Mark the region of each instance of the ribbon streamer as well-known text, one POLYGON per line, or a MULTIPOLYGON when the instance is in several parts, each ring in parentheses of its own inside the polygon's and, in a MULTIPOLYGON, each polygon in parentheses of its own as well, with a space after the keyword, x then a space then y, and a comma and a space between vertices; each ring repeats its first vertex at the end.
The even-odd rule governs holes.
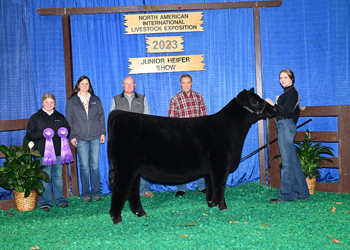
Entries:
POLYGON ((52 139, 54 135, 54 131, 50 128, 46 128, 43 132, 43 134, 46 139, 44 155, 43 161, 43 165, 52 165, 57 164, 56 156, 52 139))
POLYGON ((59 127, 58 134, 60 138, 61 136, 61 162, 59 163, 63 164, 73 162, 73 158, 72 153, 70 149, 67 137, 68 136, 68 132, 67 128, 63 127, 61 127, 60 129, 59 127))

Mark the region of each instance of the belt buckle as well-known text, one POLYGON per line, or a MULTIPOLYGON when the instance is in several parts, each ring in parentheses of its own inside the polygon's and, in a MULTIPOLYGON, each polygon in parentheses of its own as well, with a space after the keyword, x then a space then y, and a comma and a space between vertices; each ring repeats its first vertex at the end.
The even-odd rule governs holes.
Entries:
POLYGON ((287 118, 281 117, 277 117, 279 118, 275 118, 275 123, 276 123, 281 120, 285 119, 287 118))

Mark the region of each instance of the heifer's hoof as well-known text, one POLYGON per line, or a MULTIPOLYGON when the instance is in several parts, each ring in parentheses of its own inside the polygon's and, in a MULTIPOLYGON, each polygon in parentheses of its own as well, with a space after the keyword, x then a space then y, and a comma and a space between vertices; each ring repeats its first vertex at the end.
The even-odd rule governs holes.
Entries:
POLYGON ((177 194, 176 192, 175 197, 180 197, 184 195, 186 193, 183 191, 177 191, 177 194))
POLYGON ((202 190, 199 190, 199 192, 201 192, 205 194, 206 194, 206 188, 202 190))
POLYGON ((208 207, 212 207, 210 208, 217 206, 217 204, 215 202, 211 201, 207 201, 208 205, 208 207))
POLYGON ((139 212, 135 212, 135 214, 139 217, 146 217, 146 212, 145 211, 141 211, 139 212))
POLYGON ((219 206, 219 209, 223 211, 227 211, 227 206, 219 206))
POLYGON ((118 218, 111 217, 113 221, 113 222, 115 225, 119 225, 122 221, 121 217, 116 217, 118 218))

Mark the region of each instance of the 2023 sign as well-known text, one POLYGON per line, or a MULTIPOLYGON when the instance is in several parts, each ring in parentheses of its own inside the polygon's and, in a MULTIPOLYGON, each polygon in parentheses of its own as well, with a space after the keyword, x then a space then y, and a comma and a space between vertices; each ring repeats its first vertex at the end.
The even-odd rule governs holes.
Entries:
POLYGON ((162 40, 158 41, 153 41, 153 45, 154 45, 153 49, 156 50, 162 49, 160 50, 167 49, 165 50, 177 49, 178 47, 177 41, 176 40, 170 41, 171 40, 167 40, 165 41, 162 40))
POLYGON ((146 37, 146 44, 150 45, 148 46, 147 47, 147 53, 158 53, 177 52, 183 52, 183 46, 182 42, 183 42, 182 36, 171 36, 169 37, 146 37))

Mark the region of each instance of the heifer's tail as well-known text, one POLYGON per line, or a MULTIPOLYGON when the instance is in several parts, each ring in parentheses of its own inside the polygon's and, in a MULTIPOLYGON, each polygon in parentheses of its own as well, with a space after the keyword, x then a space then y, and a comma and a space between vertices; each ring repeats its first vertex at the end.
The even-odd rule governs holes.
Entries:
POLYGON ((110 169, 109 172, 109 177, 108 175, 109 179, 109 186, 112 187, 113 187, 114 181, 114 171, 110 169))
POLYGON ((110 139, 108 139, 107 146, 108 157, 109 163, 109 175, 108 173, 109 185, 111 187, 113 187, 115 174, 114 171, 114 166, 111 159, 111 152, 110 152, 112 145, 111 147, 111 143, 110 139))

